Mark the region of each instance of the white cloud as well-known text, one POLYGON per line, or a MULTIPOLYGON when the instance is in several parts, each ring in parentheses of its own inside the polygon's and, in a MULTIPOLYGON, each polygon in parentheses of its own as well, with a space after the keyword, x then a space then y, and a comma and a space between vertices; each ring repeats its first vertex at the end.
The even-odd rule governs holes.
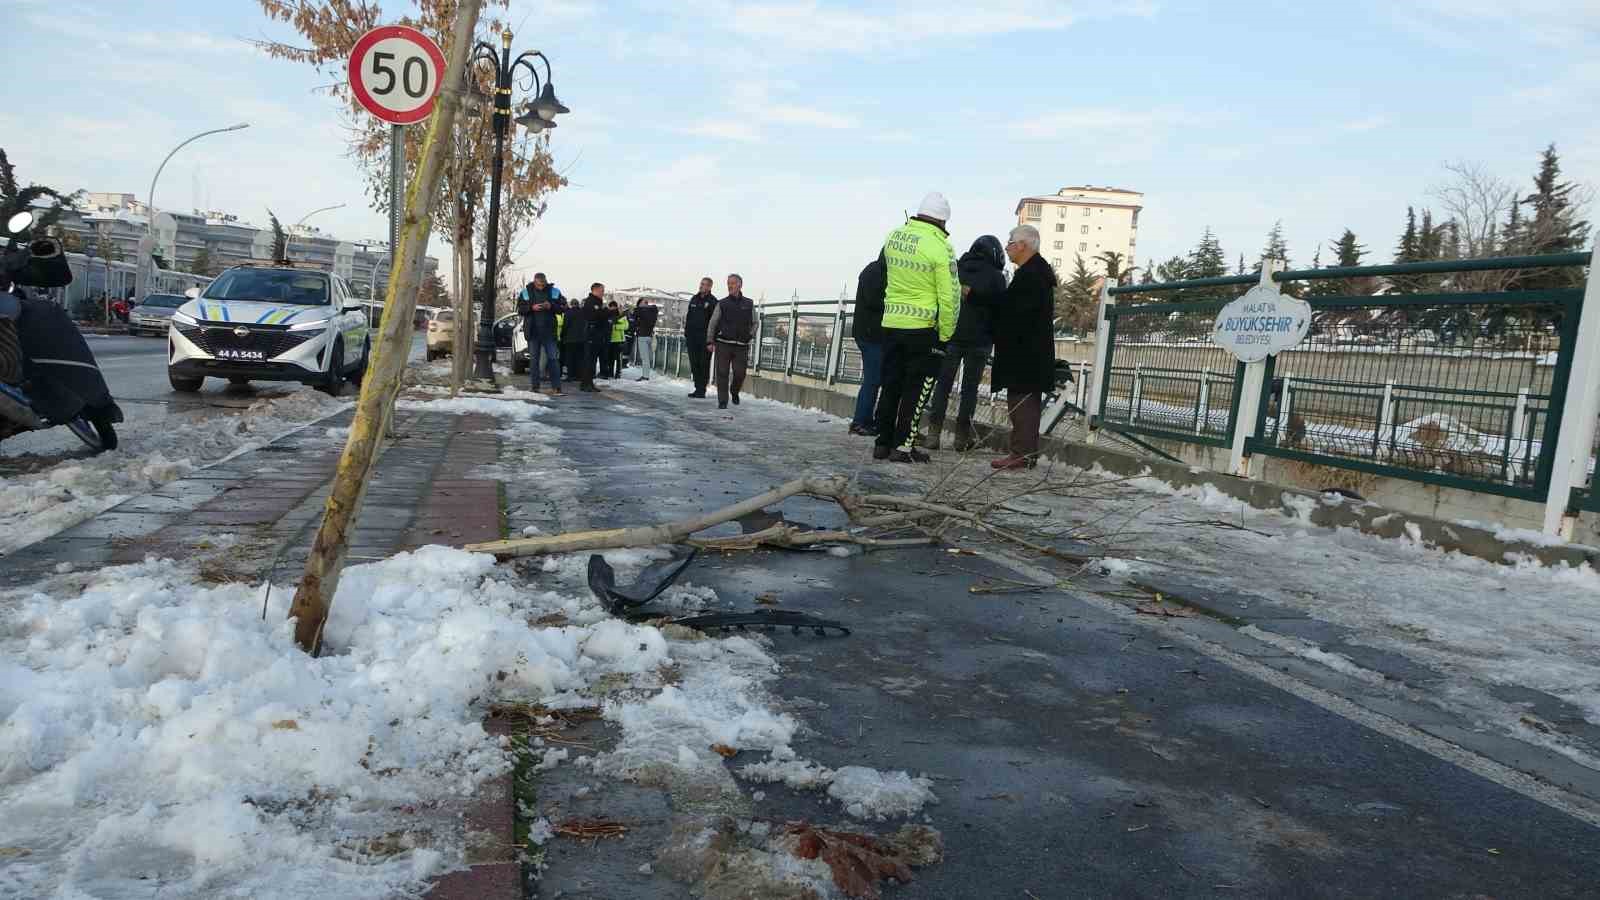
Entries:
POLYGON ((706 119, 696 123, 682 130, 682 133, 694 136, 748 143, 757 143, 762 140, 760 132, 748 123, 731 120, 706 119))
POLYGON ((1387 126, 1388 122, 1387 118, 1381 115, 1376 115, 1361 119, 1348 121, 1337 125, 1339 131, 1350 133, 1363 133, 1373 131, 1387 126))
POLYGON ((757 115, 762 121, 777 124, 794 125, 835 130, 843 130, 855 128, 858 124, 853 118, 817 109, 800 106, 779 104, 765 107, 757 115))
POLYGON ((1109 107, 1078 107, 1015 120, 1007 128, 1013 136, 1024 139, 1055 140, 1078 138, 1099 138, 1123 132, 1136 133, 1140 138, 1149 137, 1146 133, 1153 128, 1175 125, 1187 120, 1189 116, 1174 110, 1140 110, 1109 107))

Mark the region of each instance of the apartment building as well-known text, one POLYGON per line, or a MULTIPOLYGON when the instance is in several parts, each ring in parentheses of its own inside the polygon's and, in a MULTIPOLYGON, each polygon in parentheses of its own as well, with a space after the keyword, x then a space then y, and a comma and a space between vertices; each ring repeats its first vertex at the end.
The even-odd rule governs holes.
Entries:
MULTIPOLYGON (((212 273, 238 263, 271 257, 272 229, 241 220, 238 216, 219 211, 178 212, 164 209, 157 213, 154 229, 158 251, 178 271, 191 271, 204 250, 212 273)), ((97 192, 88 194, 79 207, 67 210, 58 224, 62 231, 76 235, 87 253, 96 257, 108 252, 114 259, 134 260, 147 227, 147 205, 128 193, 97 192)), ((309 225, 288 226, 289 255, 296 263, 337 273, 350 283, 359 297, 382 293, 388 280, 391 257, 386 242, 365 241, 347 242, 309 225)), ((438 260, 430 255, 424 262, 425 272, 437 274, 438 260)))
POLYGON ((1131 266, 1136 258, 1137 231, 1143 193, 1110 187, 1074 186, 1063 188, 1053 195, 1023 197, 1016 206, 1017 222, 1036 227, 1042 236, 1040 252, 1064 279, 1074 270, 1076 257, 1082 256, 1090 272, 1105 275, 1104 252, 1113 251, 1122 255, 1124 268, 1131 266))

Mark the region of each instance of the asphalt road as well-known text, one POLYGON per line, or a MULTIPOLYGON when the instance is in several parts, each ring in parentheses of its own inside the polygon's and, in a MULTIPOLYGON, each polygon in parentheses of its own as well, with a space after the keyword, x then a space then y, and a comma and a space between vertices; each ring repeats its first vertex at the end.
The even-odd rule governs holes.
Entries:
MULTIPOLYGON (((783 668, 771 690, 807 728, 793 749, 827 766, 862 765, 931 776, 939 802, 924 813, 945 838, 945 859, 887 898, 1266 897, 1592 897, 1600 876, 1595 826, 1299 696, 1276 679, 1254 677, 1201 653, 1157 622, 1112 612, 1092 589, 975 596, 969 586, 1018 574, 979 558, 953 558, 939 548, 913 548, 842 559, 819 553, 762 552, 701 559, 684 580, 714 588, 727 606, 750 610, 759 591, 775 595, 782 606, 848 622, 856 631, 845 638, 775 633, 772 648, 783 668)), ((562 398, 542 421, 561 428, 560 458, 587 478, 580 504, 550 496, 549 485, 507 483, 511 529, 607 528, 650 523, 745 497, 814 468, 818 459, 863 457, 866 445, 772 434, 700 405, 609 392, 562 398)), ((539 776, 538 803, 565 816, 610 818, 634 823, 628 836, 602 842, 560 841, 547 845, 541 895, 612 900, 690 897, 691 889, 646 872, 675 822, 720 812, 693 792, 597 782, 587 768, 562 766, 539 776)), ((776 785, 743 785, 762 790, 741 819, 836 822, 844 817, 824 796, 776 785)), ((827 527, 842 524, 833 506, 795 499, 781 506, 794 520, 827 527)), ((892 468, 867 467, 866 487, 894 490, 892 468)), ((605 746, 605 725, 572 733, 573 746, 605 746)), ((761 761, 763 753, 740 753, 729 765, 761 761)))
MULTIPOLYGON (((220 379, 208 379, 199 394, 182 394, 172 390, 166 375, 166 343, 165 336, 85 335, 114 397, 122 408, 125 418, 118 431, 157 427, 174 411, 192 411, 197 409, 238 410, 264 399, 294 392, 302 387, 294 383, 257 383, 237 388, 220 379)), ((63 427, 9 438, 0 447, 0 457, 39 456, 76 456, 84 449, 81 443, 63 427)), ((423 353, 423 339, 420 331, 413 339, 411 359, 419 359, 423 353)))

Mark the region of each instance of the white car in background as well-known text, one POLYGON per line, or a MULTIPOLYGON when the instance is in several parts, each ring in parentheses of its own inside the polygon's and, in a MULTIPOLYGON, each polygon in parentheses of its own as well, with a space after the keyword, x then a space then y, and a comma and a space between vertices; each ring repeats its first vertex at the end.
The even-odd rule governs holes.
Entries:
POLYGON ((525 374, 529 368, 530 356, 529 345, 523 326, 522 317, 518 314, 514 313, 503 317, 495 322, 494 331, 497 347, 509 347, 511 351, 511 367, 514 374, 525 374))
POLYGON ((305 383, 337 396, 347 379, 358 383, 364 375, 371 345, 367 313, 341 277, 330 273, 284 265, 248 264, 229 268, 172 314, 168 331, 169 352, 168 369, 170 386, 178 392, 198 392, 207 376, 225 378, 236 385, 256 381, 305 383))

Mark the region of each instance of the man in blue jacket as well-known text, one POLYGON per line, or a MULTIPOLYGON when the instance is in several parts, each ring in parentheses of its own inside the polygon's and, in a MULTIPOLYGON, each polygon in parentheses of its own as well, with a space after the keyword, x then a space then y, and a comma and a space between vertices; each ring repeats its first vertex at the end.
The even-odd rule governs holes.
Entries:
POLYGON ((560 355, 557 348, 557 315, 565 315, 567 308, 566 301, 557 287, 548 283, 544 273, 536 273, 532 282, 526 285, 519 296, 518 311, 528 343, 532 391, 540 391, 541 354, 547 368, 552 391, 557 394, 561 393, 561 370, 560 355))

